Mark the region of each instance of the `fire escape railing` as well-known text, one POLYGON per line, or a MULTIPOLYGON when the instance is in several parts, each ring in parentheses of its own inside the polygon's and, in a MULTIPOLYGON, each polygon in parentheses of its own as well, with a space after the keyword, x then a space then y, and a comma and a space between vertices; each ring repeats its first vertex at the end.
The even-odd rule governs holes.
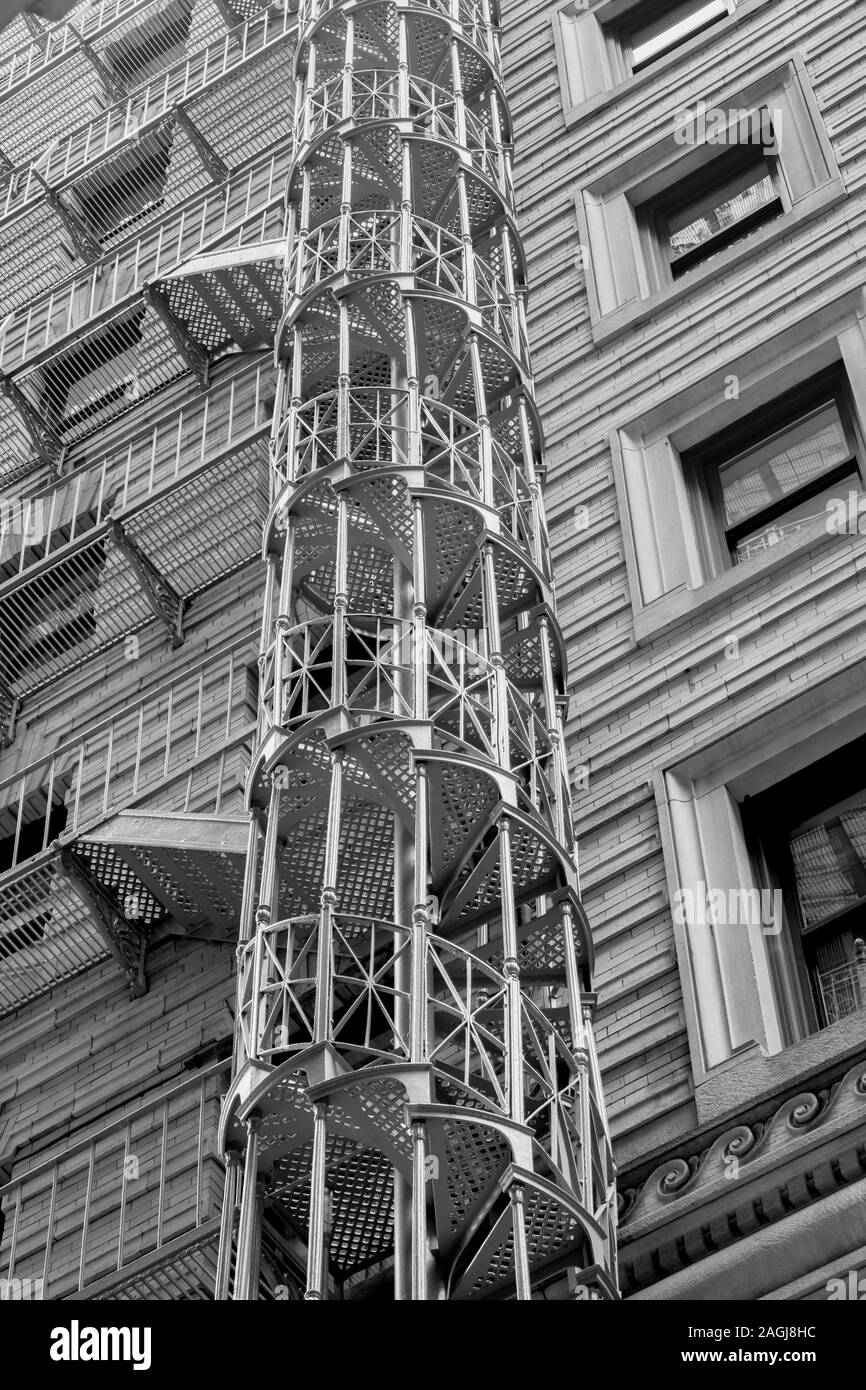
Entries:
POLYGON ((235 373, 106 453, 101 459, 74 466, 59 481, 35 491, 16 509, 10 507, 0 522, 0 606, 10 581, 66 557, 71 546, 117 519, 124 519, 230 453, 266 436, 269 430, 273 372, 271 362, 261 357, 254 364, 235 373))
POLYGON ((35 492, 0 513, 0 682, 7 698, 0 710, 0 747, 14 738, 15 722, 28 698, 120 640, 137 646, 136 634, 155 619, 175 645, 182 639, 184 610, 194 596, 250 562, 259 553, 261 525, 268 508, 267 443, 271 409, 273 368, 260 354, 253 361, 94 462, 74 469, 56 484, 35 492), (226 536, 219 520, 224 513, 233 516, 231 535, 226 536), (184 527, 194 523, 197 543, 187 540, 184 527))
POLYGON ((164 278, 194 255, 213 245, 256 245, 274 235, 280 225, 282 186, 288 162, 287 151, 277 149, 235 174, 219 186, 176 207, 84 271, 6 317, 0 337, 0 372, 12 379, 34 365, 72 335, 117 314, 134 302, 144 287, 164 278))
POLYGON ((186 1298, 206 1298, 213 1283, 224 1186, 223 1168, 216 1145, 219 1099, 227 1064, 220 1062, 169 1088, 68 1146, 59 1155, 30 1164, 0 1187, 0 1212, 4 1218, 0 1240, 0 1284, 23 1297, 47 1299, 112 1297, 122 1284, 132 1297, 174 1297, 181 1286, 186 1298))
POLYGON ((177 206, 80 273, 9 314, 0 328, 0 377, 4 422, 11 425, 7 457, 0 469, 0 484, 14 481, 41 462, 56 476, 66 451, 99 424, 111 421, 169 382, 189 372, 205 388, 211 359, 233 345, 247 352, 270 346, 279 310, 280 267, 275 264, 275 246, 282 256, 283 186, 289 151, 278 146, 219 184, 177 206), (75 384, 84 375, 86 392, 75 384), (199 266, 203 252, 211 257, 199 266))
POLYGON ((0 223, 19 214, 54 192, 64 189, 107 157, 140 138, 169 114, 221 82, 227 76, 243 70, 294 32, 296 25, 295 12, 285 0, 280 11, 269 10, 228 31, 224 38, 214 40, 130 93, 125 102, 113 104, 90 121, 51 142, 47 149, 7 175, 0 201, 0 223))
MULTIPOLYGON (((82 18, 77 17, 46 29, 45 33, 16 49, 0 63, 0 101, 38 79, 96 41, 105 38, 128 22, 141 19, 150 10, 155 10, 161 0, 100 0, 99 4, 92 4, 82 18)), ((246 15, 234 13, 236 9, 251 9, 250 3, 234 6, 227 4, 220 7, 235 22, 246 15)), ((259 8, 254 0, 251 8, 259 8)))
POLYGON ((254 688, 248 675, 253 652, 248 638, 188 666, 116 714, 95 723, 42 758, 12 770, 0 780, 0 828, 4 843, 4 862, 0 880, 0 1013, 6 1013, 111 952, 136 979, 145 933, 165 916, 165 907, 108 846, 90 840, 115 815, 151 807, 162 814, 216 818, 240 815, 245 777, 255 731, 254 688))
POLYGON ((226 758, 233 748, 247 745, 254 728, 241 678, 250 661, 250 643, 247 639, 207 656, 127 705, 121 712, 98 721, 51 752, 0 778, 0 814, 12 835, 8 870, 14 870, 27 858, 40 856, 51 847, 51 810, 62 803, 66 813, 62 835, 65 842, 82 835, 118 811, 130 809, 160 790, 177 789, 173 804, 161 797, 161 807, 220 816, 229 797, 240 789, 237 771, 226 768, 226 758), (22 832, 36 810, 44 811, 41 839, 26 855, 21 850, 22 832))

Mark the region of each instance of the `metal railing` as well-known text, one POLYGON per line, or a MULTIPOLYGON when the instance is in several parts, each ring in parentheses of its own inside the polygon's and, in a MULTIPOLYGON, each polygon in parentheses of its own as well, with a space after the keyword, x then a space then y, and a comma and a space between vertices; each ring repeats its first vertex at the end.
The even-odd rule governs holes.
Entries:
POLYGON ((204 396, 192 398, 184 407, 95 461, 79 466, 62 479, 16 504, 0 504, 0 565, 6 569, 5 580, 64 552, 86 534, 138 507, 144 506, 165 489, 268 431, 273 370, 270 359, 260 359, 254 366, 218 383, 204 396))
POLYGON ((488 429, 456 409, 432 398, 420 398, 420 431, 416 439, 407 427, 408 392, 396 388, 370 387, 320 393, 301 404, 291 416, 283 434, 274 441, 273 464, 280 483, 297 482, 310 473, 336 462, 343 452, 359 467, 405 467, 413 463, 413 446, 417 448, 419 463, 440 481, 498 509, 510 534, 533 553, 538 520, 533 511, 529 486, 522 465, 522 457, 507 451, 488 429), (485 451, 490 453, 490 490, 485 490, 483 475, 485 451))
POLYGON ((501 706, 496 696, 497 672, 486 651, 486 632, 423 630, 423 649, 418 651, 412 622, 378 615, 349 613, 341 623, 333 616, 311 620, 279 633, 267 649, 262 664, 259 737, 264 738, 272 728, 302 727, 312 715, 343 703, 359 720, 376 717, 418 718, 413 689, 419 666, 424 670, 426 713, 443 746, 458 746, 496 764, 504 748, 523 803, 541 818, 551 833, 563 835, 571 846, 571 828, 564 824, 565 789, 560 768, 558 744, 551 736, 531 698, 508 682, 504 694, 504 730, 497 729, 501 706))
MULTIPOLYGON (((308 914, 262 926, 241 949, 239 970, 240 1032, 243 1054, 251 1060, 279 1064, 288 1054, 309 1048, 322 1035, 363 1062, 405 1060, 409 1055, 410 997, 406 980, 412 932, 409 928, 373 917, 335 913, 329 918, 308 914), (317 1024, 317 1009, 324 1007, 324 1019, 317 1024)), ((593 1214, 609 1198, 613 1171, 609 1144, 602 1116, 600 1083, 590 1025, 582 1020, 572 1046, 537 1005, 525 997, 521 1002, 524 1104, 540 1150, 593 1214)), ((423 1026, 427 1055, 436 1070, 456 1082, 483 1107, 501 1115, 509 1112, 506 1030, 508 1008, 506 979, 500 970, 455 942, 431 934, 426 942, 425 965, 427 1007, 423 1026)))
POLYGON ((308 143, 348 118, 358 121, 388 121, 404 118, 412 121, 413 133, 460 146, 468 151, 477 170, 497 187, 506 200, 512 201, 513 187, 510 162, 506 146, 498 141, 484 119, 466 106, 453 92, 425 79, 411 77, 405 98, 396 76, 390 69, 351 69, 348 86, 343 74, 329 78, 316 86, 308 95, 308 102, 295 119, 301 140, 308 143))
POLYGON ((253 654, 248 640, 211 655, 59 747, 55 751, 0 779, 0 828, 11 841, 11 852, 3 874, 46 852, 56 834, 58 808, 65 808, 64 839, 82 835, 115 813, 161 791, 160 809, 188 813, 224 815, 229 798, 241 789, 246 758, 255 729, 255 694, 247 690, 247 668, 253 654), (34 838, 29 829, 35 823, 43 828, 34 838))
MULTIPOLYGON (((498 60, 497 33, 485 10, 485 6, 477 0, 412 0, 417 8, 426 8, 460 24, 463 37, 485 51, 494 62, 498 60)), ((305 9, 306 24, 310 27, 331 10, 337 8, 338 0, 308 0, 305 9)))
POLYGON ((41 1298, 59 1299, 79 1293, 97 1280, 104 1282, 148 1255, 155 1264, 166 1247, 179 1237, 214 1227, 220 1215, 224 1169, 216 1148, 220 1084, 227 1064, 220 1061, 70 1145, 60 1155, 38 1162, 0 1188, 0 1210, 5 1218, 0 1249, 0 1267, 6 1280, 29 1280, 39 1288, 41 1298))
POLYGON ((143 11, 156 8, 160 0, 100 0, 99 4, 92 4, 81 20, 76 16, 50 28, 27 44, 20 45, 0 63, 0 99, 38 78, 62 61, 96 39, 105 36, 120 25, 141 15, 143 11))
POLYGON ((299 296, 341 271, 364 275, 411 270, 419 286, 456 297, 479 308, 483 324, 491 333, 501 336, 514 355, 528 361, 528 349, 516 294, 510 293, 502 268, 467 246, 460 235, 428 219, 415 216, 404 218, 398 209, 369 209, 348 212, 319 224, 296 243, 289 268, 289 279, 299 296))
POLYGON ((66 136, 54 140, 43 152, 9 175, 0 199, 0 220, 13 215, 45 196, 46 188, 59 189, 123 144, 139 137, 145 128, 159 122, 166 114, 251 61, 293 32, 297 21, 286 0, 279 14, 270 10, 229 31, 224 38, 213 41, 131 93, 126 102, 115 104, 66 136))
POLYGON ((67 56, 80 49, 84 42, 88 42, 156 3, 156 0, 102 0, 99 4, 93 5, 80 23, 68 20, 51 28, 28 44, 17 49, 0 64, 0 97, 36 78, 67 56))
POLYGON ((818 973, 816 979, 821 1006, 827 1027, 853 1015, 866 1005, 866 954, 861 958, 830 970, 818 973))
POLYGON ((11 373, 90 324, 133 303, 145 286, 162 278, 209 245, 233 234, 238 246, 251 245, 281 233, 283 184, 288 166, 288 150, 284 148, 273 152, 231 177, 226 182, 165 215, 95 265, 9 315, 0 329, 0 372, 11 373))

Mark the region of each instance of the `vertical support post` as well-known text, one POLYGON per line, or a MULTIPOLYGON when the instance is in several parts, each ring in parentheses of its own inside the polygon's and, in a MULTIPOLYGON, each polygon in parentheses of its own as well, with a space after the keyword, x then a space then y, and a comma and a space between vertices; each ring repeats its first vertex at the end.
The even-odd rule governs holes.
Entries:
MULTIPOLYGON (((411 1179, 407 1179, 395 1165, 393 1171, 394 1193, 394 1230, 395 1300, 412 1299, 413 1265, 413 1216, 415 1197, 414 1171, 411 1179)), ((415 844, 412 833, 395 814, 394 819, 394 916, 400 926, 408 929, 414 921, 414 866, 415 844)), ((400 952, 395 971, 396 1000, 395 1017, 397 1024, 395 1046, 402 1054, 407 1046, 411 1057, 417 1024, 413 996, 415 941, 411 939, 408 953, 404 948, 405 938, 401 935, 395 943, 400 952)), ((395 559, 393 569, 393 612, 405 632, 407 619, 412 614, 414 601, 414 577, 395 559)), ((414 672, 404 669, 395 685, 393 701, 395 714, 399 717, 406 706, 411 708, 415 689, 414 672)))
POLYGON ((320 1301, 326 1298, 326 1213, 327 1201, 326 1178, 327 1122, 327 1102, 319 1100, 314 1105, 313 1146, 310 1181, 310 1209, 308 1239, 307 1285, 304 1297, 306 1301, 320 1301))
POLYGON ((515 1182, 510 1189, 510 1197, 513 1232, 516 1294, 518 1301, 531 1301, 531 1288, 525 1218, 525 1200, 523 1183, 515 1182))
POLYGON ((231 1264, 231 1248, 237 1199, 238 1185, 241 1173, 241 1157, 235 1149, 229 1149, 224 1157, 226 1165, 218 1258, 215 1282, 215 1301, 224 1301, 228 1299, 231 1264))
POLYGON ((413 1301, 427 1301, 427 1271, 428 1249, 427 1224, 425 1127, 422 1121, 414 1120, 412 1127, 413 1165, 412 1240, 412 1272, 411 1295, 413 1301))
POLYGON ((258 1140, 260 1120, 257 1116, 247 1120, 247 1141, 244 1165, 243 1184, 239 1223, 235 1296, 235 1301, 251 1301, 257 1299, 263 1204, 263 1195, 260 1188, 258 1169, 258 1140))
POLYGON ((517 924, 513 890, 514 882, 509 817, 503 816, 499 825, 502 926, 504 959, 503 972, 506 982, 507 1077, 510 1118, 522 1124, 525 1117, 523 1067, 522 1006, 517 949, 517 924))

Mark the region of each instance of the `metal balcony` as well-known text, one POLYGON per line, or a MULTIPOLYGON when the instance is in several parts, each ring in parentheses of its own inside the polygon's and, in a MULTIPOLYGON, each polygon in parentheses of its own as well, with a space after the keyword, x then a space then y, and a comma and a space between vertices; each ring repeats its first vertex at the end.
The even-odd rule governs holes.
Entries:
MULTIPOLYGON (((115 158, 126 148, 135 146, 149 129, 153 129, 171 112, 189 106, 194 113, 196 97, 220 83, 226 77, 254 66, 258 58, 285 40, 296 28, 296 17, 285 0, 281 8, 272 8, 257 15, 175 64, 84 125, 53 141, 48 148, 27 164, 8 173, 0 196, 0 223, 18 216, 25 210, 70 186, 84 174, 108 158, 115 158)), ((210 135, 206 124, 202 134, 210 135)))
POLYGON ((255 729, 255 684, 249 674, 255 646, 253 637, 213 654, 36 761, 9 771, 0 782, 0 834, 5 872, 0 873, 0 1012, 7 1013, 98 959, 113 955, 137 993, 145 987, 145 953, 150 930, 168 917, 178 933, 222 937, 237 928, 247 833, 243 788, 255 729))
POLYGON ((233 345, 245 351, 271 346, 281 303, 283 240, 282 188, 287 164, 287 151, 278 150, 238 172, 220 186, 171 211, 90 268, 8 316, 0 332, 0 382, 3 386, 5 419, 18 434, 7 455, 5 482, 26 470, 34 452, 56 469, 65 447, 123 413, 173 379, 191 371, 205 387, 210 358, 233 345))
POLYGON ((262 356, 92 463, 86 463, 7 510, 0 521, 0 679, 8 699, 0 711, 0 736, 12 737, 15 713, 23 700, 116 642, 127 639, 156 619, 175 642, 182 638, 184 609, 193 597, 260 554, 262 524, 268 508, 267 435, 270 421, 273 371, 270 359, 262 356), (221 518, 231 513, 233 526, 227 533, 221 518))
POLYGON ((0 345, 0 372, 14 380, 52 353, 66 340, 97 323, 106 322, 133 304, 146 285, 157 285, 193 257, 211 248, 256 245, 279 234, 281 222, 272 215, 280 209, 282 184, 289 164, 286 151, 277 151, 236 174, 215 189, 176 208, 94 265, 9 316, 4 323, 0 345))
MULTIPOLYGON (((0 63, 0 100, 42 77, 68 59, 134 23, 139 31, 149 23, 158 29, 161 0, 101 0, 86 7, 82 5, 77 7, 72 18, 46 29, 45 33, 18 48, 0 63)), ((255 0, 234 0, 223 7, 229 23, 251 18, 264 7, 255 0)))
POLYGON ((858 940, 856 959, 836 968, 815 973, 816 990, 824 1026, 829 1026, 855 1014, 866 1005, 866 948, 858 940))

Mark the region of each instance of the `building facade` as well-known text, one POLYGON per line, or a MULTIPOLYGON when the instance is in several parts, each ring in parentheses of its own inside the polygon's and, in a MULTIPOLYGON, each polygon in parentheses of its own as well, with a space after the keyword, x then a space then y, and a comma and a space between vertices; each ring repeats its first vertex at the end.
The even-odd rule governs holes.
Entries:
POLYGON ((543 464, 525 324, 525 266, 514 211, 510 124, 497 25, 484 3, 243 5, 197 0, 79 5, 53 29, 22 18, 5 30, 0 99, 4 107, 3 506, 0 935, 4 1293, 51 1298, 616 1298, 615 1185, 592 1030, 592 944, 579 893, 562 726, 567 681, 539 480, 543 464))
POLYGON ((51 1298, 615 1298, 612 1174, 602 1084, 619 1179, 619 1293, 634 1300, 852 1298, 866 1265, 866 794, 861 583, 866 452, 866 249, 862 224, 866 21, 851 0, 528 3, 258 5, 251 0, 108 0, 78 5, 55 25, 21 15, 0 33, 0 281, 0 1274, 3 1296, 51 1298))
POLYGON ((862 479, 866 395, 864 191, 864 12, 848 0, 745 0, 665 4, 591 3, 506 6, 503 53, 515 125, 518 208, 532 284, 528 329, 548 446, 547 509, 573 695, 567 728, 584 899, 597 943, 598 1039, 620 1187, 622 1296, 640 1299, 811 1299, 855 1297, 866 1255, 864 906, 865 744, 862 479))

